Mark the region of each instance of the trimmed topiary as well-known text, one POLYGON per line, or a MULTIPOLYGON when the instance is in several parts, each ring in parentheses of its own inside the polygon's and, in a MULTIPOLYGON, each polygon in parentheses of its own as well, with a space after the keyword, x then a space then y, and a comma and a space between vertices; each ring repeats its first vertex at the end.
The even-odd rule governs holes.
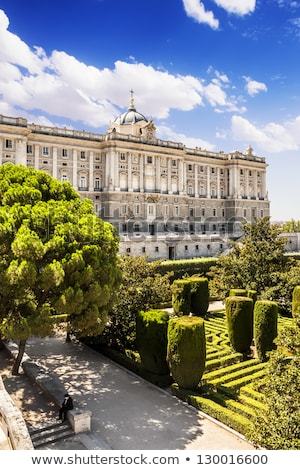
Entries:
POLYGON ((204 277, 189 277, 191 293, 191 313, 192 313, 198 316, 205 316, 207 312, 209 304, 209 288, 208 279, 204 277))
POLYGON ((232 296, 225 299, 225 306, 227 326, 228 334, 230 342, 234 350, 244 354, 248 352, 253 338, 253 299, 246 297, 232 296))
POLYGON ((236 288, 232 288, 229 293, 229 297, 237 296, 244 297, 248 297, 248 290, 246 289, 236 288))
POLYGON ((144 368, 152 373, 160 375, 169 374, 169 368, 166 360, 167 350, 167 332, 169 317, 168 313, 166 311, 156 310, 145 311, 139 312, 136 319, 136 342, 138 351, 144 368))
POLYGON ((172 285, 172 306, 175 314, 178 316, 188 315, 191 310, 191 296, 190 281, 187 279, 182 279, 180 280, 175 280, 172 285))
POLYGON ((257 299, 257 291, 250 289, 247 292, 247 297, 252 298, 253 302, 253 306, 254 305, 257 299))
POLYGON ((295 286, 292 296, 292 314, 293 318, 299 317, 297 318, 300 319, 300 286, 298 285, 299 286, 295 286))
POLYGON ((258 357, 261 361, 266 361, 267 359, 266 353, 276 348, 276 345, 274 344, 274 340, 277 336, 278 307, 277 303, 273 301, 261 300, 255 303, 254 310, 254 339, 257 353, 258 357))
POLYGON ((185 316, 175 318, 170 318, 168 326, 168 336, 167 359, 172 377, 179 387, 187 389, 195 389, 199 383, 203 374, 205 368, 206 354, 206 345, 204 321, 201 317, 185 316))

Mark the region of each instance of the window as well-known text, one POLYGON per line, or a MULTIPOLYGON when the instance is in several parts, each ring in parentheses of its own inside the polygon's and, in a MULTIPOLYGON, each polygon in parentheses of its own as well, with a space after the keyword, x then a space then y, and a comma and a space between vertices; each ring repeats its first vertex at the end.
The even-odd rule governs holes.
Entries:
POLYGON ((185 251, 188 251, 188 247, 189 246, 185 245, 185 251))
POLYGON ((152 157, 153 156, 147 156, 147 162, 148 164, 152 164, 152 160, 153 162, 152 157))
POLYGON ((205 210, 203 207, 201 210, 201 215, 204 216, 205 216, 205 210))
POLYGON ((240 170, 240 174, 241 176, 245 173, 243 173, 243 169, 240 170))
POLYGON ((121 161, 125 161, 126 159, 126 157, 125 153, 121 153, 120 155, 120 159, 121 161))
POLYGON ((191 208, 190 207, 189 212, 190 217, 193 217, 194 215, 194 210, 195 209, 191 208))
POLYGON ((133 228, 134 232, 140 232, 140 225, 138 224, 134 224, 133 228))
POLYGON ((140 207, 138 203, 136 206, 135 204, 135 213, 137 216, 140 212, 140 207))
POLYGON ((131 251, 130 247, 129 249, 128 247, 126 250, 127 253, 130 253, 131 251))
POLYGON ((67 164, 68 163, 64 162, 63 161, 62 166, 67 166, 67 164))
POLYGON ((68 157, 68 150, 66 149, 62 149, 62 157, 66 157, 64 158, 68 157))
POLYGON ((196 245, 195 248, 196 251, 200 250, 199 249, 199 245, 196 245))
POLYGON ((188 171, 192 171, 193 167, 192 163, 191 165, 190 163, 188 166, 188 171))
POLYGON ((154 215, 154 206, 153 204, 149 204, 148 207, 148 215, 154 215))
POLYGON ((176 206, 174 208, 174 215, 178 216, 179 214, 179 208, 180 207, 176 206))
POLYGON ((8 139, 6 139, 5 143, 5 147, 8 149, 12 149, 12 140, 8 139))
POLYGON ((155 252, 159 252, 159 247, 157 245, 155 248, 155 252))
POLYGON ((127 224, 125 223, 126 224, 122 224, 122 232, 127 232, 127 224))
POLYGON ((202 166, 200 166, 200 172, 203 173, 204 171, 204 167, 202 166))
POLYGON ((146 252, 146 248, 144 247, 142 247, 142 252, 145 253, 146 252))
POLYGON ((211 173, 214 174, 215 172, 215 168, 213 166, 211 169, 211 173))
POLYGON ((33 152, 33 150, 32 145, 27 145, 27 154, 32 154, 33 152))
POLYGON ((80 157, 83 161, 84 160, 86 159, 86 155, 85 151, 81 151, 80 153, 80 157))
POLYGON ((188 194, 191 195, 193 194, 193 187, 192 186, 188 186, 188 194))
POLYGON ((49 155, 49 148, 47 147, 43 147, 42 150, 42 154, 45 155, 49 155))
POLYGON ((177 161, 176 160, 172 160, 172 166, 175 167, 177 166, 177 161))
POLYGON ((68 176, 66 174, 62 174, 61 181, 64 182, 68 181, 68 176))
POLYGON ((100 189, 100 179, 101 178, 97 177, 95 179, 95 185, 94 189, 100 189))
POLYGON ((86 186, 86 178, 85 176, 81 176, 80 179, 80 186, 81 188, 85 188, 86 186))
POLYGON ((213 209, 213 216, 216 216, 216 209, 213 209))

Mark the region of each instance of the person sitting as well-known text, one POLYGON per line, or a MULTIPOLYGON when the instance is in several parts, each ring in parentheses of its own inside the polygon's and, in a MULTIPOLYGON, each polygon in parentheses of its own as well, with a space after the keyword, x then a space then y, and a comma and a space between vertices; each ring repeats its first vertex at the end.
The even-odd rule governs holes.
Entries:
POLYGON ((73 409, 73 401, 71 397, 68 393, 65 393, 63 402, 62 403, 59 412, 59 420, 60 418, 63 422, 66 420, 67 414, 68 411, 73 409))

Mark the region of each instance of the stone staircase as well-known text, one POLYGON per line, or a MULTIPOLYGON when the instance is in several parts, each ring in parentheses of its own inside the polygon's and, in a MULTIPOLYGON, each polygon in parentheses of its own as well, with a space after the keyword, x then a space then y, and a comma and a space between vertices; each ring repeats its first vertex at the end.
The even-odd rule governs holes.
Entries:
POLYGON ((48 444, 64 439, 68 438, 75 435, 75 434, 67 420, 64 422, 57 421, 38 428, 33 428, 29 429, 29 433, 34 447, 36 449, 48 444))

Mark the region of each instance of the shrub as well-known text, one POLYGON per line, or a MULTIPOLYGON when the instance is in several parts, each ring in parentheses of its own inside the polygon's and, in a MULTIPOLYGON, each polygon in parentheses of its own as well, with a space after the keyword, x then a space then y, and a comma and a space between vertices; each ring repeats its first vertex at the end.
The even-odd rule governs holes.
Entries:
POLYGON ((257 292, 255 290, 249 289, 247 292, 247 297, 251 298, 253 301, 253 307, 257 299, 257 292))
POLYGON ((274 339, 277 337, 277 329, 278 307, 277 303, 273 301, 260 300, 255 303, 254 310, 254 339, 258 357, 262 361, 266 361, 267 357, 265 352, 275 349, 274 339))
POLYGON ((204 277, 189 277, 191 293, 191 313, 192 313, 198 316, 204 316, 207 312, 209 304, 209 290, 208 279, 204 277))
POLYGON ((175 314, 179 316, 186 315, 190 314, 191 308, 191 298, 190 281, 187 279, 180 280, 175 280, 172 285, 172 306, 175 314))
POLYGON ((162 275, 169 273, 171 273, 170 281, 172 282, 176 279, 180 279, 186 276, 190 277, 194 275, 202 276, 209 272, 210 268, 216 265, 218 259, 211 257, 207 258, 201 257, 203 258, 196 258, 185 260, 167 260, 162 262, 156 267, 156 271, 162 275))
POLYGON ((150 310, 146 312, 142 311, 138 313, 136 321, 136 342, 138 351, 143 365, 147 370, 157 374, 169 374, 169 368, 166 360, 167 350, 167 331, 169 316, 167 312, 159 310, 150 310))
POLYGON ((253 300, 247 297, 232 296, 226 298, 225 303, 226 317, 228 334, 230 342, 235 351, 245 354, 250 350, 250 346, 253 338, 253 300))
POLYGON ((292 296, 292 314, 293 318, 296 318, 296 316, 300 317, 300 286, 298 285, 294 288, 292 296))
POLYGON ((233 288, 231 288, 229 293, 229 297, 235 296, 248 297, 248 293, 247 289, 233 288))
POLYGON ((203 318, 183 316, 178 318, 170 318, 168 326, 168 336, 167 359, 172 377, 179 387, 189 389, 195 389, 200 381, 205 368, 206 352, 205 329, 203 318))

